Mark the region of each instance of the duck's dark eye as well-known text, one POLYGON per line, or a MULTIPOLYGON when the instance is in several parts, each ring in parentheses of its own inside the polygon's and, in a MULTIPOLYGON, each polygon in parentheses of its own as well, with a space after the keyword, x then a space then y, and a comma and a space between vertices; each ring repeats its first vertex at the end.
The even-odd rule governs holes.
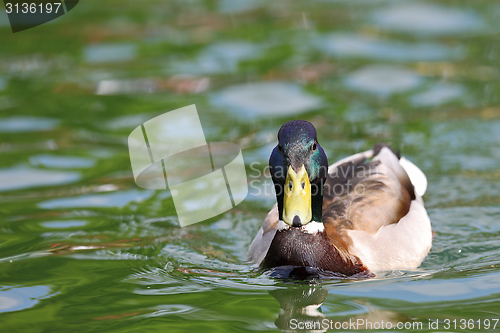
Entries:
POLYGON ((317 145, 318 144, 314 143, 311 148, 313 152, 317 150, 317 145))
POLYGON ((283 148, 281 144, 278 144, 278 150, 279 152, 283 152, 283 148))
POLYGON ((290 191, 292 190, 293 186, 292 182, 289 182, 288 186, 290 191))
POLYGON ((301 185, 302 189, 305 189, 305 182, 302 182, 301 185))

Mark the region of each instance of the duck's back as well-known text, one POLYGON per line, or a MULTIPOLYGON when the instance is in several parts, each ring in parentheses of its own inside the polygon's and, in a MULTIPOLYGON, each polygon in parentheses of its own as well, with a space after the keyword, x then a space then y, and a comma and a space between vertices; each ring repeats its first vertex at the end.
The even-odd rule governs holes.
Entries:
POLYGON ((376 145, 373 150, 354 155, 338 162, 330 167, 324 190, 323 221, 329 238, 339 249, 359 258, 370 271, 397 269, 410 269, 418 267, 427 254, 431 246, 432 236, 430 221, 423 205, 421 196, 425 190, 427 182, 423 173, 409 161, 400 157, 386 145, 376 145))

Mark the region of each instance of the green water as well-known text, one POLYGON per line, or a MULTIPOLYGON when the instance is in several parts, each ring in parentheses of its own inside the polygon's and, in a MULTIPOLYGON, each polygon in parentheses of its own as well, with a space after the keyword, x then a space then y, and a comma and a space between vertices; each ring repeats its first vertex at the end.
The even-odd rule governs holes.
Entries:
POLYGON ((3 11, 0 15, 0 324, 2 332, 226 332, 291 330, 292 320, 330 320, 336 332, 335 323, 363 320, 375 323, 424 323, 408 331, 478 332, 490 321, 489 332, 500 315, 500 47, 499 36, 500 2, 474 1, 200 1, 184 1, 81 1, 75 9, 52 23, 13 34, 3 11), (280 125, 295 117, 312 121, 331 162, 382 141, 389 142, 425 171, 430 184, 424 198, 434 229, 433 249, 418 270, 382 273, 374 279, 318 281, 295 283, 270 278, 245 263, 246 250, 274 201, 264 169, 280 125), (170 192, 145 190, 134 185, 126 140, 133 128, 156 115, 195 103, 208 141, 234 142, 242 147, 249 181, 254 181, 247 199, 231 211, 198 224, 180 229, 170 192), (429 320, 439 322, 439 329, 428 329, 429 320), (319 312, 304 307, 322 303, 319 312))

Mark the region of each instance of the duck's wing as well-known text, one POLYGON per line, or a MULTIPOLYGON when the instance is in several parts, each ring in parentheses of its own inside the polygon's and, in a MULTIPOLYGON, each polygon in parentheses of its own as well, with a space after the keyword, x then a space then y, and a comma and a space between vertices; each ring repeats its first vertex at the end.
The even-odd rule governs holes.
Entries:
POLYGON ((272 242, 277 230, 279 221, 279 215, 277 205, 276 203, 266 217, 262 226, 253 240, 250 246, 247 256, 247 260, 252 263, 256 264, 260 264, 266 255, 272 242))
POLYGON ((423 205, 421 196, 425 191, 427 182, 423 173, 413 164, 405 159, 403 163, 397 154, 385 145, 376 145, 373 150, 354 155, 331 166, 324 188, 323 221, 328 235, 333 244, 342 252, 356 255, 371 271, 390 269, 413 268, 418 266, 429 250, 432 238, 429 219, 423 205))

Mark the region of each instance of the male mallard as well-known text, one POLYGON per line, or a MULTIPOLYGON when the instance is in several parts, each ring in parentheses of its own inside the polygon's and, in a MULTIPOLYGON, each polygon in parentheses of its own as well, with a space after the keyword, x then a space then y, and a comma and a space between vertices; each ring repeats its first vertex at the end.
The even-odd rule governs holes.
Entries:
POLYGON ((431 225, 421 197, 425 193, 427 182, 425 175, 412 163, 394 152, 388 145, 377 144, 373 149, 347 157, 328 167, 327 156, 318 142, 315 127, 307 121, 295 120, 283 124, 278 134, 278 144, 273 150, 269 160, 270 170, 276 191, 277 203, 269 213, 249 249, 248 260, 265 268, 284 266, 312 267, 349 276, 364 272, 417 268, 430 250, 432 241, 431 225))

